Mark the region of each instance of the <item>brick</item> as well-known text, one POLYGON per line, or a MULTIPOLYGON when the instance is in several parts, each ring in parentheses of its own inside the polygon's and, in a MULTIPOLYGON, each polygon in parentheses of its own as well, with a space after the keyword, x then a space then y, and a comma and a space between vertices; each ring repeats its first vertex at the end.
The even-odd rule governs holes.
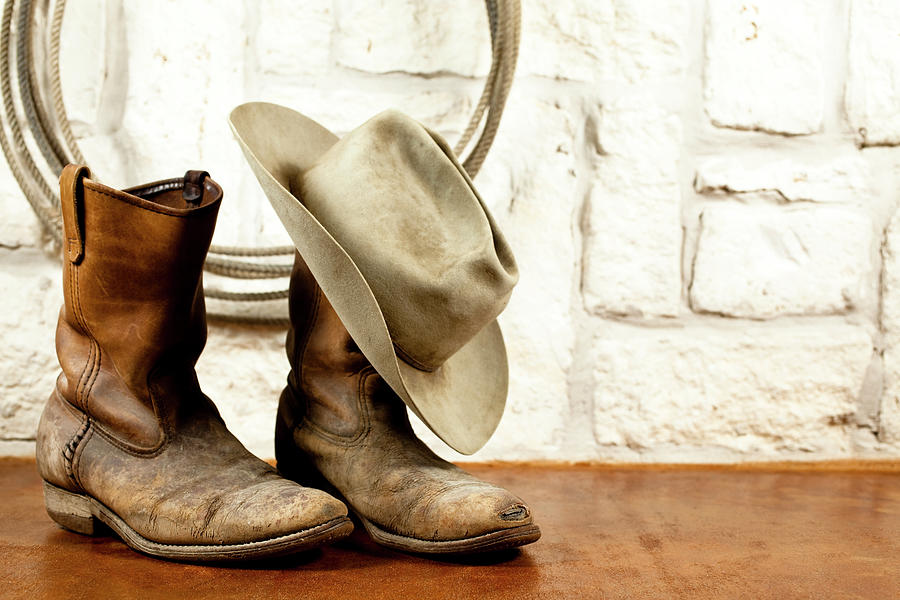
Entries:
POLYGON ((758 0, 752 3, 741 0, 707 0, 705 62, 705 110, 715 125, 739 129, 754 129, 787 134, 810 134, 822 129, 824 104, 825 12, 816 0, 758 0))
POLYGON ((868 145, 900 145, 900 112, 897 108, 897 99, 900 95, 900 38, 897 34, 900 29, 900 5, 892 0, 852 0, 850 14, 849 66, 845 92, 845 104, 849 124, 859 135, 861 142, 868 145))
POLYGON ((281 0, 264 0, 258 3, 258 28, 254 37, 252 50, 255 54, 258 66, 258 76, 262 78, 275 76, 295 79, 307 76, 326 76, 333 68, 331 53, 332 31, 334 27, 334 15, 331 0, 308 0, 303 2, 302 6, 292 5, 281 0))
POLYGON ((587 309, 596 314, 651 316, 676 316, 681 304, 681 244, 679 167, 681 136, 681 123, 679 117, 647 101, 630 101, 603 107, 599 120, 596 142, 601 149, 590 195, 585 247, 583 292, 587 309))
POLYGON ((0 161, 0 250, 39 246, 41 241, 41 231, 39 221, 5 161, 0 161))
POLYGON ((712 460, 745 456, 756 458, 811 454, 819 456, 850 456, 856 399, 874 350, 871 338, 864 328, 836 322, 796 325, 753 323, 728 328, 697 326, 673 331, 633 327, 595 341, 594 433, 602 454, 633 460, 644 456, 653 460, 712 460))
POLYGON ((402 111, 443 135, 453 146, 461 134, 474 108, 474 101, 465 90, 426 89, 413 91, 408 88, 387 86, 361 94, 359 90, 349 89, 345 86, 309 89, 298 95, 296 86, 280 80, 271 80, 262 85, 262 95, 269 101, 289 106, 317 121, 339 135, 345 134, 384 110, 391 108, 402 111))
POLYGON ((807 201, 827 203, 865 203, 871 194, 871 173, 867 163, 856 149, 841 147, 822 152, 804 148, 790 147, 785 150, 766 148, 745 149, 734 152, 700 157, 696 171, 694 187, 697 192, 711 195, 731 193, 769 194, 778 201, 807 201))
MULTIPOLYGON (((244 100, 244 51, 248 40, 244 25, 244 4, 238 0, 223 2, 205 0, 201 2, 124 3, 124 18, 127 40, 128 90, 120 100, 123 108, 121 122, 111 144, 127 156, 127 184, 133 184, 181 175, 188 169, 205 168, 227 192, 219 218, 216 242, 221 243, 236 239, 258 229, 258 219, 250 219, 242 212, 248 204, 258 210, 264 200, 261 194, 238 200, 231 192, 238 189, 244 161, 227 123, 228 112, 244 100), (247 203, 240 211, 234 202, 247 203)), ((103 153, 89 158, 99 176, 117 171, 112 164, 108 167, 106 161, 115 160, 115 154, 103 153)))
POLYGON ((686 66, 686 38, 688 34, 689 8, 683 3, 650 3, 637 0, 603 0, 587 3, 576 0, 539 0, 522 5, 523 30, 518 69, 523 74, 592 82, 610 80, 634 83, 682 77, 686 66))
POLYGON ((215 323, 210 326, 207 344, 197 364, 197 375, 203 391, 215 402, 229 428, 250 451, 263 458, 274 458, 274 425, 279 396, 285 385, 289 367, 284 348, 286 332, 284 328, 215 323))
POLYGON ((851 208, 835 206, 788 208, 773 206, 750 206, 730 204, 708 204, 703 210, 690 293, 691 304, 696 311, 717 313, 737 317, 766 318, 789 314, 808 315, 842 313, 854 309, 873 310, 877 302, 875 267, 876 245, 872 221, 867 214, 851 208))
POLYGON ((417 0, 338 0, 335 4, 334 56, 339 64, 366 72, 383 73, 398 71, 410 73, 431 74, 446 72, 466 76, 485 76, 489 70, 491 53, 486 11, 483 2, 455 2, 450 9, 446 4, 417 0))
POLYGON ((881 326, 884 333, 884 389, 881 401, 878 427, 880 439, 886 442, 900 444, 900 212, 895 212, 886 231, 883 249, 882 298, 881 326))
POLYGON ((108 53, 107 24, 112 21, 113 31, 122 24, 117 21, 117 11, 104 0, 86 0, 77 7, 66 10, 60 37, 60 79, 67 115, 76 134, 93 131, 101 118, 99 114, 100 104, 105 85, 118 83, 108 80, 108 69, 112 53, 108 53))
POLYGON ((40 250, 23 248, 13 251, 0 249, 0 289, 16 292, 6 296, 0 316, 0 333, 4 342, 0 347, 0 440, 33 440, 41 411, 54 386, 59 370, 54 344, 54 335, 59 309, 62 303, 62 279, 59 263, 43 254, 40 250))

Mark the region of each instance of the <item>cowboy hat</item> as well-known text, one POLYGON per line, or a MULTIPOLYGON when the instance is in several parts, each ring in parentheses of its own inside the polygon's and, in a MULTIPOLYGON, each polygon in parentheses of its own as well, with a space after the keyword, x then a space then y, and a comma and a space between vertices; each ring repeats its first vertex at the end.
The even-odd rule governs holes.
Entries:
POLYGON ((471 181, 444 140, 414 120, 396 111, 383 112, 340 139, 315 121, 280 105, 255 102, 235 107, 228 121, 256 177, 305 262, 362 353, 401 399, 442 440, 461 453, 470 454, 482 447, 496 428, 504 408, 508 386, 507 354, 496 318, 507 303, 518 274, 512 252, 471 181))

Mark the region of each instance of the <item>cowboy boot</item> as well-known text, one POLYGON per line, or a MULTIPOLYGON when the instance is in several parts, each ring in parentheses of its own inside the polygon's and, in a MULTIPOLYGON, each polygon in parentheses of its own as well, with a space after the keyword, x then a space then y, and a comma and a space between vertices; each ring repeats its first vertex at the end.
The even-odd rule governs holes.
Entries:
POLYGON ((280 400, 275 433, 277 465, 283 475, 307 485, 317 485, 343 497, 375 542, 394 549, 419 553, 473 553, 513 547, 537 541, 541 534, 527 506, 509 491, 481 481, 431 452, 415 435, 409 423, 405 404, 389 387, 357 347, 298 253, 295 258, 290 287, 290 327, 287 338, 287 353, 292 369, 280 400))
POLYGON ((37 433, 37 466, 44 483, 46 508, 51 518, 64 527, 82 534, 96 535, 102 522, 134 549, 161 558, 196 561, 217 561, 283 555, 326 543, 349 534, 352 528, 345 505, 322 491, 305 488, 279 477, 274 469, 251 454, 228 430, 215 407, 200 389, 194 367, 206 340, 205 308, 201 281, 202 265, 210 243, 223 192, 205 173, 188 171, 187 176, 120 191, 92 182, 88 168, 68 165, 61 175, 61 203, 64 225, 64 301, 56 333, 56 347, 62 371, 42 415, 37 433))

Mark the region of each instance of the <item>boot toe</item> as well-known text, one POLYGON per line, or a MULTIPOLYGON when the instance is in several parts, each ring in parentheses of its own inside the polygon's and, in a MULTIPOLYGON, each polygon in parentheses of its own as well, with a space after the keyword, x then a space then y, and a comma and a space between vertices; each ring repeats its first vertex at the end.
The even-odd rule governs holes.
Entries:
POLYGON ((485 483, 452 486, 430 499, 424 504, 422 513, 423 523, 429 523, 428 529, 420 532, 433 540, 451 540, 471 538, 531 524, 533 520, 530 509, 523 501, 504 489, 485 483))
POLYGON ((323 491, 302 486, 286 480, 266 481, 238 491, 222 499, 222 505, 218 512, 222 537, 236 541, 250 542, 290 535, 347 518, 347 507, 340 501, 323 491))

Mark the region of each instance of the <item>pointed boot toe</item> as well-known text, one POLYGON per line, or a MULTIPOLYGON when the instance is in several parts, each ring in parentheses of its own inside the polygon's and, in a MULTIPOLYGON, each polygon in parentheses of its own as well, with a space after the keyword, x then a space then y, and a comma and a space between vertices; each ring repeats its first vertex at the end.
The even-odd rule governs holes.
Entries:
POLYGON ((428 485, 408 496, 418 497, 419 501, 399 518, 384 525, 365 518, 361 519, 367 531, 378 543, 401 551, 434 554, 466 554, 501 550, 534 542, 540 538, 540 529, 533 522, 530 510, 523 502, 504 489, 476 480, 462 471, 469 480, 460 481, 453 485, 440 485, 433 493, 428 485))
POLYGON ((490 484, 477 481, 452 487, 444 492, 429 505, 428 516, 439 518, 444 530, 442 539, 474 537, 532 524, 531 512, 521 500, 506 490, 490 484))

